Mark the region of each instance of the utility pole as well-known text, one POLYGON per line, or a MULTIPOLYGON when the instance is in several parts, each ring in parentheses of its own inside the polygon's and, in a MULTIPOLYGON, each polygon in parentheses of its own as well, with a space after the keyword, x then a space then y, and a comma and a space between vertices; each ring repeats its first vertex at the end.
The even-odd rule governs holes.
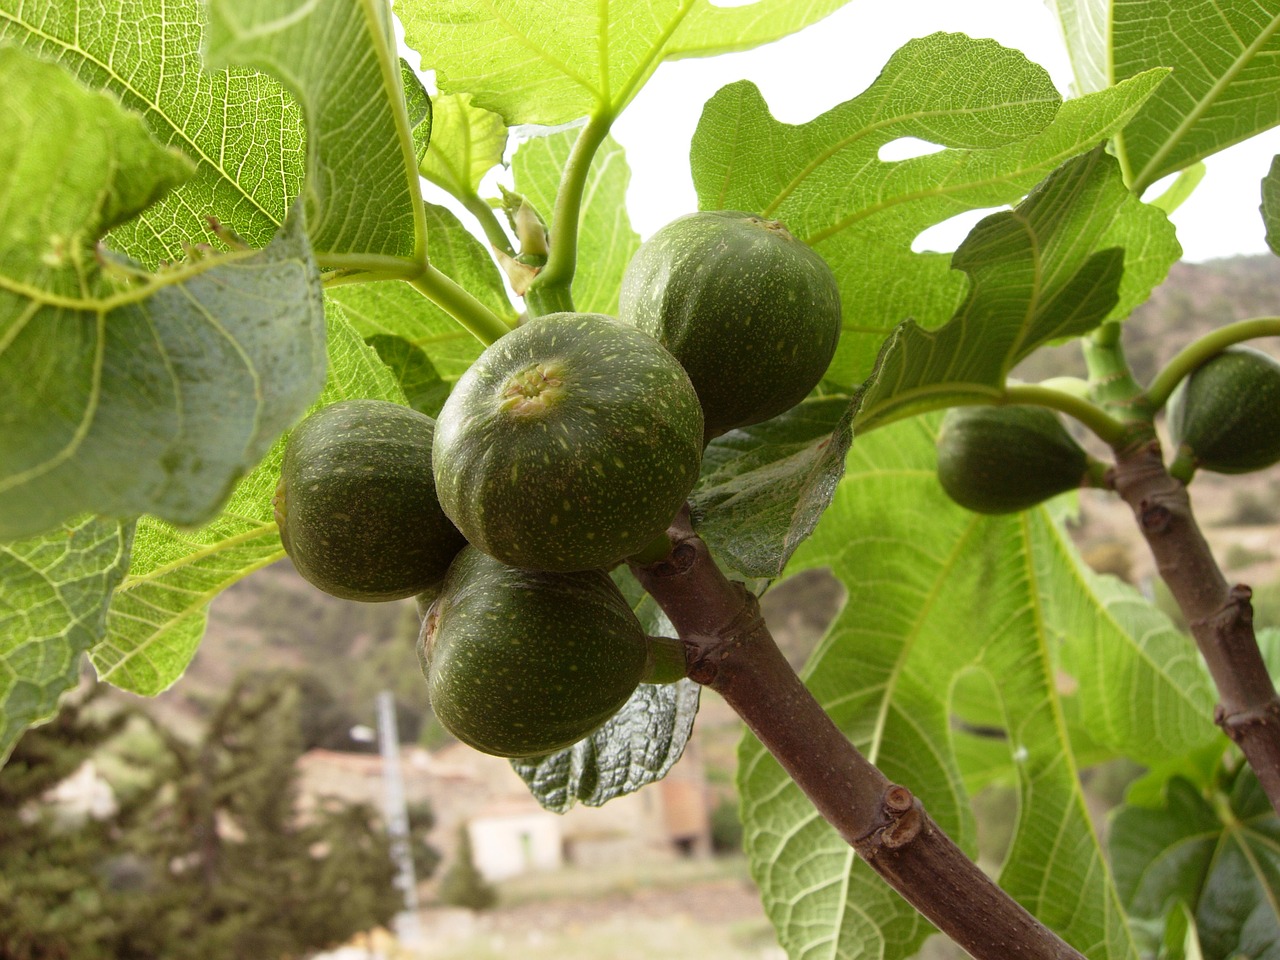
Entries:
POLYGON ((403 891, 404 909, 394 919, 395 933, 402 944, 412 946, 421 942, 421 933, 418 921, 418 905, 415 875, 410 844, 409 830, 393 694, 385 690, 377 694, 377 722, 384 783, 384 816, 390 843, 391 857, 397 868, 396 885, 403 891))

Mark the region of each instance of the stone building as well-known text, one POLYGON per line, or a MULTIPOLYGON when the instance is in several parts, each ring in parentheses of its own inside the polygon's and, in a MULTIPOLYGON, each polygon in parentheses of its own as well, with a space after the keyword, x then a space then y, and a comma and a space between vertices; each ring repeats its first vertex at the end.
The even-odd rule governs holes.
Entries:
MULTIPOLYGON (((460 824, 467 824, 476 865, 488 880, 498 880, 533 871, 558 869, 566 865, 593 865, 707 855, 711 851, 708 797, 702 765, 694 743, 665 779, 596 809, 578 805, 562 816, 541 809, 507 761, 479 753, 463 744, 453 744, 431 753, 416 747, 402 748, 402 770, 407 800, 429 802, 437 819, 428 840, 449 858, 460 824)), ((312 750, 300 758, 300 794, 305 805, 325 796, 382 807, 382 762, 379 755, 312 750)))

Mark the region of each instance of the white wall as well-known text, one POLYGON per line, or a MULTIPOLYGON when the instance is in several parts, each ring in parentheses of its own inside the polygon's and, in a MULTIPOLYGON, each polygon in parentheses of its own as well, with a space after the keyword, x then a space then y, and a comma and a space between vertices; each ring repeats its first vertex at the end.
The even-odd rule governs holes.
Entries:
POLYGON ((558 869, 562 864, 562 845, 559 821, 555 815, 544 812, 531 812, 527 814, 493 817, 478 817, 470 822, 469 827, 474 863, 486 880, 495 881, 530 871, 558 869))

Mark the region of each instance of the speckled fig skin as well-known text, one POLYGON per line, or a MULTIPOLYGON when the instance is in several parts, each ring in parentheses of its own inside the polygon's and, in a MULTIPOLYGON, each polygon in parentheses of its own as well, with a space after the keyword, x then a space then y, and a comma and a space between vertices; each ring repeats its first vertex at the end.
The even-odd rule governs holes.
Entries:
POLYGON ((503 564, 470 546, 455 558, 441 591, 424 619, 418 645, 434 714, 454 736, 482 752, 503 757, 537 756, 567 747, 593 732, 623 706, 639 683, 646 666, 647 644, 644 630, 609 575, 599 570, 565 573, 532 572, 503 564))
POLYGON ((1168 429, 1179 458, 1184 458, 1196 467, 1226 475, 1258 471, 1280 461, 1280 364, 1274 358, 1251 347, 1237 345, 1227 349, 1206 361, 1178 386, 1168 404, 1168 429))
POLYGON ((650 336, 613 318, 595 314, 554 313, 534 319, 491 344, 459 381, 439 415, 432 454, 441 506, 470 542, 503 562, 528 569, 566 572, 612 566, 643 548, 664 532, 692 489, 700 467, 703 430, 702 412, 690 381, 677 361, 650 336))
POLYGON ((274 504, 276 520, 286 551, 300 574, 316 587, 334 596, 359 601, 388 601, 415 595, 437 586, 465 540, 441 509, 435 493, 431 462, 434 420, 410 408, 382 400, 349 400, 325 406, 304 419, 288 437, 274 504))
POLYGON ((1088 454, 1065 429, 1057 415, 1044 407, 1015 405, 1011 406, 967 406, 951 408, 942 421, 937 440, 937 474, 942 487, 955 502, 972 511, 984 514, 1004 514, 1028 509, 1053 496, 1083 485, 1089 468, 1088 454))
POLYGON ((737 211, 705 211, 684 216, 664 226, 643 243, 628 266, 622 282, 619 316, 661 341, 685 367, 702 403, 708 437, 777 416, 801 401, 821 379, 834 355, 841 329, 841 306, 837 282, 825 260, 776 221, 737 211))

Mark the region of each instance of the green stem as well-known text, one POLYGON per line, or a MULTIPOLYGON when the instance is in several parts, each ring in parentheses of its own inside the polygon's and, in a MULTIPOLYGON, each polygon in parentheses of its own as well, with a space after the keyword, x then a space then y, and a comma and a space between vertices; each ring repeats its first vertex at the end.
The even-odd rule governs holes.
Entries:
POLYGON ((1120 322, 1110 321, 1102 325, 1081 342, 1089 375, 1090 391, 1094 400, 1109 412, 1120 412, 1124 421, 1150 423, 1154 412, 1147 407, 1145 393, 1133 376, 1123 351, 1120 322))
POLYGON ((574 312, 575 307, 570 290, 565 286, 557 284, 548 287, 535 283, 526 291, 525 301, 530 317, 538 317, 557 312, 574 312))
POLYGON ((591 164, 595 154, 609 132, 614 116, 613 111, 603 108, 591 116, 580 132, 567 161, 557 193, 551 228, 551 241, 547 264, 533 282, 526 297, 532 315, 573 308, 570 289, 576 268, 577 250, 582 199, 591 164), (545 311, 544 305, 554 309, 545 311))
POLYGON ((512 329, 506 322, 454 281, 434 267, 428 264, 422 272, 410 281, 415 288, 453 317, 485 345, 491 344, 512 329))
POLYGON ((684 643, 680 639, 655 636, 647 636, 647 663, 641 683, 662 684, 673 683, 687 676, 687 668, 684 643))
POLYGON ((347 273, 374 274, 370 279, 413 279, 421 270, 421 262, 404 257, 369 254, 349 254, 315 253, 316 262, 321 271, 340 271, 347 273))
POLYGON ((1104 442, 1111 446, 1124 442, 1129 432, 1124 424, 1110 415, 1095 403, 1054 388, 1037 385, 1016 385, 1006 387, 1004 394, 1005 402, 1009 404, 1036 405, 1056 410, 1072 417, 1086 426, 1104 442))
POLYGON ((670 553, 672 545, 668 533, 664 532, 628 558, 628 562, 643 564, 652 564, 664 559, 670 553))
POLYGON ((1154 411, 1163 407, 1179 382, 1204 362, 1227 347, 1247 340, 1268 336, 1280 336, 1280 317, 1266 317, 1238 321, 1217 329, 1186 346, 1157 374, 1146 392, 1146 397, 1154 411))
POLYGON ((491 207, 478 194, 470 193, 459 198, 465 207, 477 220, 491 246, 511 257, 515 257, 516 253, 508 235, 491 207))

